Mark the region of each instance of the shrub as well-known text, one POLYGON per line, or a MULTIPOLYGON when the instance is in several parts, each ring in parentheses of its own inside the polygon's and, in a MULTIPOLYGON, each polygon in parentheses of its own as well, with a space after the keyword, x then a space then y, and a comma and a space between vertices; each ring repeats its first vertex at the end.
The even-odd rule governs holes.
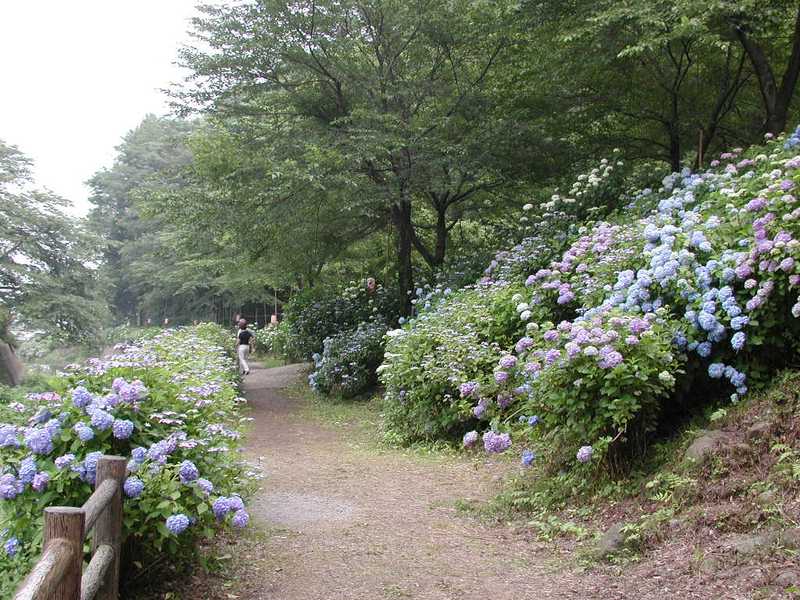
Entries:
POLYGON ((500 286, 480 286, 449 294, 405 327, 388 332, 384 364, 379 369, 380 378, 386 389, 384 400, 386 426, 390 436, 404 442, 460 435, 473 418, 470 402, 459 397, 458 388, 462 381, 472 379, 479 380, 488 376, 503 350, 503 343, 509 343, 524 327, 508 301, 517 289, 507 284, 500 286))
POLYGON ((0 529, 5 550, 0 552, 0 567, 5 576, 0 583, 0 595, 8 597, 20 576, 27 572, 40 549, 43 508, 49 505, 81 505, 92 492, 97 456, 107 453, 130 457, 124 511, 124 534, 127 539, 125 561, 148 562, 163 554, 175 559, 189 558, 197 537, 210 537, 225 520, 242 526, 248 520, 238 493, 245 493, 251 486, 237 455, 241 422, 234 364, 224 350, 226 333, 217 326, 203 325, 185 330, 166 330, 148 340, 115 348, 118 353, 105 360, 94 359, 54 380, 52 391, 28 394, 24 399, 0 406, 0 529))
POLYGON ((285 351, 289 353, 288 358, 308 359, 315 353, 322 353, 324 340, 341 332, 354 330, 360 323, 369 322, 392 323, 399 312, 396 299, 396 294, 377 283, 372 287, 366 283, 361 285, 352 284, 343 290, 314 289, 298 294, 286 306, 284 320, 288 328, 288 338, 285 351))
POLYGON ((323 353, 314 355, 315 370, 309 377, 309 383, 316 391, 326 394, 336 393, 348 398, 361 394, 377 383, 376 370, 383 360, 384 350, 383 339, 388 327, 381 323, 361 323, 355 331, 341 333, 325 339, 323 353))
MULTIPOLYGON (((691 406, 729 395, 734 403, 747 393, 749 387, 788 362, 800 346, 800 269, 800 210, 796 193, 800 182, 800 128, 791 136, 745 153, 740 149, 722 155, 706 173, 676 173, 664 178, 661 189, 620 196, 626 208, 605 220, 568 228, 571 242, 555 261, 535 266, 547 243, 532 239, 498 258, 487 271, 484 294, 491 295, 525 272, 526 293, 512 295, 508 304, 527 325, 525 333, 506 346, 500 338, 474 336, 474 324, 450 317, 462 299, 457 295, 440 306, 432 301, 430 312, 392 335, 381 375, 387 386, 388 423, 404 437, 451 435, 472 426, 484 431, 483 446, 491 453, 518 446, 524 466, 533 463, 536 449, 547 456, 552 473, 571 465, 577 473, 588 473, 601 464, 621 472, 644 446, 642 442, 664 410, 691 406), (447 348, 447 338, 470 349, 469 357, 458 356, 447 348), (506 351, 481 354, 479 347, 495 343, 506 351), (497 358, 492 366, 486 366, 491 353, 497 358), (448 362, 432 360, 438 354, 448 362)), ((557 195, 542 208, 568 220, 575 198, 557 195)), ((478 430, 464 436, 468 446, 479 442, 478 430)), ((587 208, 584 214, 594 217, 603 212, 587 208)))
POLYGON ((766 149, 725 153, 708 172, 674 174, 666 178, 659 193, 641 195, 625 216, 587 226, 559 259, 527 278, 528 296, 517 308, 530 323, 528 336, 517 341, 514 352, 502 357, 495 369, 495 385, 468 396, 475 405, 490 404, 495 393, 514 398, 487 426, 511 431, 516 440, 548 448, 556 466, 570 452, 578 462, 610 465, 648 430, 662 406, 683 400, 679 390, 706 386, 716 398, 727 394, 734 403, 748 391, 747 374, 768 374, 784 364, 800 341, 798 289, 800 250, 796 189, 800 181, 800 157, 793 151, 799 132, 785 144, 772 142, 766 149), (512 423, 517 416, 533 417, 534 427, 516 428, 512 423), (657 207, 643 217, 634 219, 639 204, 657 207))

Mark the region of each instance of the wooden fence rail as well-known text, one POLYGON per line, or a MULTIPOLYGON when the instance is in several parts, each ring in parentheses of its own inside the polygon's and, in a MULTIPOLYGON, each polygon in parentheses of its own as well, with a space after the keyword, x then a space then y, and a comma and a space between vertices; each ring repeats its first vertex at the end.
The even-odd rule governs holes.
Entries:
POLYGON ((116 600, 118 596, 122 524, 122 488, 126 472, 126 458, 114 456, 102 456, 97 463, 95 491, 81 508, 67 507, 47 507, 44 512, 44 536, 42 556, 17 591, 13 600, 116 600), (86 570, 82 574, 83 546, 86 536, 93 528, 92 557, 86 570))

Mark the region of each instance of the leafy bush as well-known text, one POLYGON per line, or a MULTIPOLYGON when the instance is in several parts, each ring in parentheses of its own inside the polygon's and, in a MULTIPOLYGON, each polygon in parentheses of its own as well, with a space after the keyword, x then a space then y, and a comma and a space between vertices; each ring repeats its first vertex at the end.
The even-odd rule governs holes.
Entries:
POLYGON ((341 333, 325 339, 323 353, 314 355, 315 370, 309 377, 309 383, 316 391, 326 394, 337 393, 344 397, 352 397, 364 392, 377 383, 376 370, 383 360, 384 350, 383 339, 388 327, 381 323, 361 323, 355 331, 341 333))
MULTIPOLYGON (((421 334, 432 325, 421 317, 391 339, 382 376, 386 382, 389 423, 407 435, 443 435, 478 425, 487 452, 499 452, 520 445, 522 464, 531 465, 537 452, 545 454, 553 472, 564 468, 566 459, 584 473, 601 464, 622 471, 664 409, 684 408, 728 395, 734 403, 748 392, 748 380, 756 384, 785 363, 800 349, 800 270, 800 210, 796 199, 800 176, 800 129, 791 136, 745 153, 740 149, 722 155, 707 172, 673 174, 663 180, 661 188, 625 196, 626 208, 610 219, 570 229, 572 242, 560 256, 542 268, 531 268, 539 255, 490 266, 486 283, 504 289, 506 279, 518 276, 517 264, 529 270, 525 283, 528 292, 510 298, 526 330, 493 365, 464 369, 460 361, 429 374, 425 360, 438 349, 421 334), (442 417, 442 407, 425 396, 436 397, 443 381, 449 381, 447 397, 449 427, 430 426, 442 417)), ((481 436, 477 430, 466 434, 464 444, 475 445, 481 436)), ((454 338, 471 330, 456 322, 450 333, 454 338)), ((554 211, 571 198, 553 197, 554 211)), ((430 313, 447 315, 446 305, 430 313)))
POLYGON ((273 354, 280 353, 282 339, 286 333, 286 328, 281 328, 279 324, 271 324, 264 328, 255 330, 254 334, 256 351, 269 354, 273 354))
POLYGON ((361 285, 352 284, 344 290, 313 289, 297 295, 286 305, 284 321, 289 329, 289 334, 285 349, 288 358, 301 359, 308 359, 315 353, 322 353, 324 340, 339 333, 356 329, 360 323, 368 322, 393 323, 399 311, 396 298, 397 294, 372 281, 361 285))
POLYGON ((502 353, 504 345, 521 332, 524 325, 508 303, 517 288, 504 284, 492 286, 482 285, 443 296, 435 305, 402 329, 390 331, 387 337, 385 363, 379 368, 380 378, 386 389, 384 398, 386 426, 391 437, 404 442, 420 439, 434 439, 463 433, 463 428, 472 418, 470 403, 459 397, 458 390, 461 381, 472 379, 478 380, 490 376, 492 368, 502 353))
POLYGON ((130 474, 125 484, 124 533, 127 539, 125 560, 145 563, 163 554, 179 559, 189 557, 197 537, 210 537, 225 521, 244 527, 248 518, 238 494, 248 491, 250 485, 236 453, 242 423, 234 363, 224 350, 227 334, 214 324, 181 330, 165 330, 147 341, 116 347, 117 354, 103 360, 93 359, 54 380, 53 389, 0 405, 0 528, 4 550, 0 554, 0 596, 9 597, 17 580, 26 573, 39 554, 43 509, 50 505, 81 506, 92 492, 97 458, 103 454, 127 455, 130 474))

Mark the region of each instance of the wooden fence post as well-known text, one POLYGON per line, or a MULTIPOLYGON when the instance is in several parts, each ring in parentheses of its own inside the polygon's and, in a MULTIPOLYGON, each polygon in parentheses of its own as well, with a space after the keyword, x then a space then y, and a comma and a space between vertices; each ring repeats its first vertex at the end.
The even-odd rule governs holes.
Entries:
POLYGON ((113 562, 107 571, 104 582, 96 596, 97 600, 117 600, 119 590, 120 560, 121 556, 123 483, 125 478, 127 462, 125 458, 116 456, 103 456, 98 460, 96 475, 96 489, 107 479, 112 479, 118 482, 116 493, 98 519, 94 529, 92 548, 95 553, 101 545, 109 545, 113 550, 113 562))
POLYGON ((69 543, 70 555, 70 560, 60 583, 47 598, 54 600, 78 600, 80 596, 82 571, 84 526, 85 515, 82 509, 70 507, 47 507, 44 512, 44 532, 43 551, 45 552, 52 543, 58 540, 64 540, 69 543))

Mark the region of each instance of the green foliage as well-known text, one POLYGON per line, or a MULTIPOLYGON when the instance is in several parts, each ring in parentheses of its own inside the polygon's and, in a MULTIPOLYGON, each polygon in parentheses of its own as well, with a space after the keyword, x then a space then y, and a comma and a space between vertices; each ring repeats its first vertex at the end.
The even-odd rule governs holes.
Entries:
POLYGON ((166 555, 172 560, 191 559, 195 540, 211 537, 220 527, 210 508, 215 498, 250 492, 252 480, 248 478, 236 451, 243 421, 236 386, 236 373, 232 359, 225 354, 227 335, 220 327, 205 324, 192 329, 163 331, 150 339, 119 349, 121 353, 104 360, 89 361, 86 366, 52 381, 54 391, 5 398, 11 402, 0 404, 0 422, 5 429, 0 456, 0 470, 14 479, 25 477, 20 470, 23 458, 34 456, 36 475, 50 478, 39 490, 25 481, 14 498, 0 501, 0 526, 3 544, 13 536, 19 540, 20 548, 13 556, 0 552, 1 571, 15 576, 2 582, 2 597, 10 596, 14 583, 23 577, 40 552, 43 508, 52 505, 81 506, 92 492, 94 458, 99 454, 128 456, 130 476, 142 481, 144 490, 137 496, 126 493, 124 512, 125 559, 131 569, 134 562, 146 565, 166 555), (203 490, 198 481, 180 476, 186 460, 196 465, 201 477, 213 483, 213 495, 203 490), (30 422, 37 432, 49 431, 47 448, 36 448, 22 435, 30 422), (179 536, 165 527, 167 517, 184 513, 193 523, 179 536), (92 438, 83 442, 74 427, 80 423, 91 431, 92 438), (54 459, 71 453, 76 457, 69 465, 58 468, 54 459), (120 433, 120 424, 127 421, 134 427, 131 436, 120 433))
POLYGON ((66 343, 86 342, 95 339, 107 318, 106 307, 100 297, 102 290, 96 270, 87 266, 97 258, 94 246, 97 240, 76 221, 64 213, 66 202, 50 192, 31 188, 31 162, 15 147, 0 141, 0 339, 13 342, 10 330, 12 320, 16 317, 25 328, 44 331, 66 343))
POLYGON ((366 392, 377 383, 376 370, 384 359, 384 336, 387 331, 387 324, 379 322, 366 322, 361 324, 353 331, 346 331, 324 339, 322 356, 315 355, 315 370, 309 378, 309 382, 315 390, 327 395, 338 394, 345 398, 350 398, 366 392))
POLYGON ((355 330, 359 324, 369 322, 388 324, 392 323, 398 313, 398 305, 396 296, 381 285, 376 283, 373 289, 365 282, 361 284, 352 284, 342 290, 337 289, 313 288, 297 294, 285 305, 284 322, 288 323, 289 335, 285 350, 288 357, 308 360, 313 354, 322 352, 324 340, 341 332, 355 330))
POLYGON ((379 369, 380 380, 386 388, 385 399, 385 421, 389 437, 405 443, 420 440, 432 440, 460 435, 471 422, 470 403, 459 396, 458 389, 460 383, 469 380, 487 381, 504 347, 498 341, 508 340, 523 326, 515 314, 510 321, 506 303, 513 290, 513 286, 491 287, 480 286, 454 293, 401 329, 388 332, 385 361, 379 369))

